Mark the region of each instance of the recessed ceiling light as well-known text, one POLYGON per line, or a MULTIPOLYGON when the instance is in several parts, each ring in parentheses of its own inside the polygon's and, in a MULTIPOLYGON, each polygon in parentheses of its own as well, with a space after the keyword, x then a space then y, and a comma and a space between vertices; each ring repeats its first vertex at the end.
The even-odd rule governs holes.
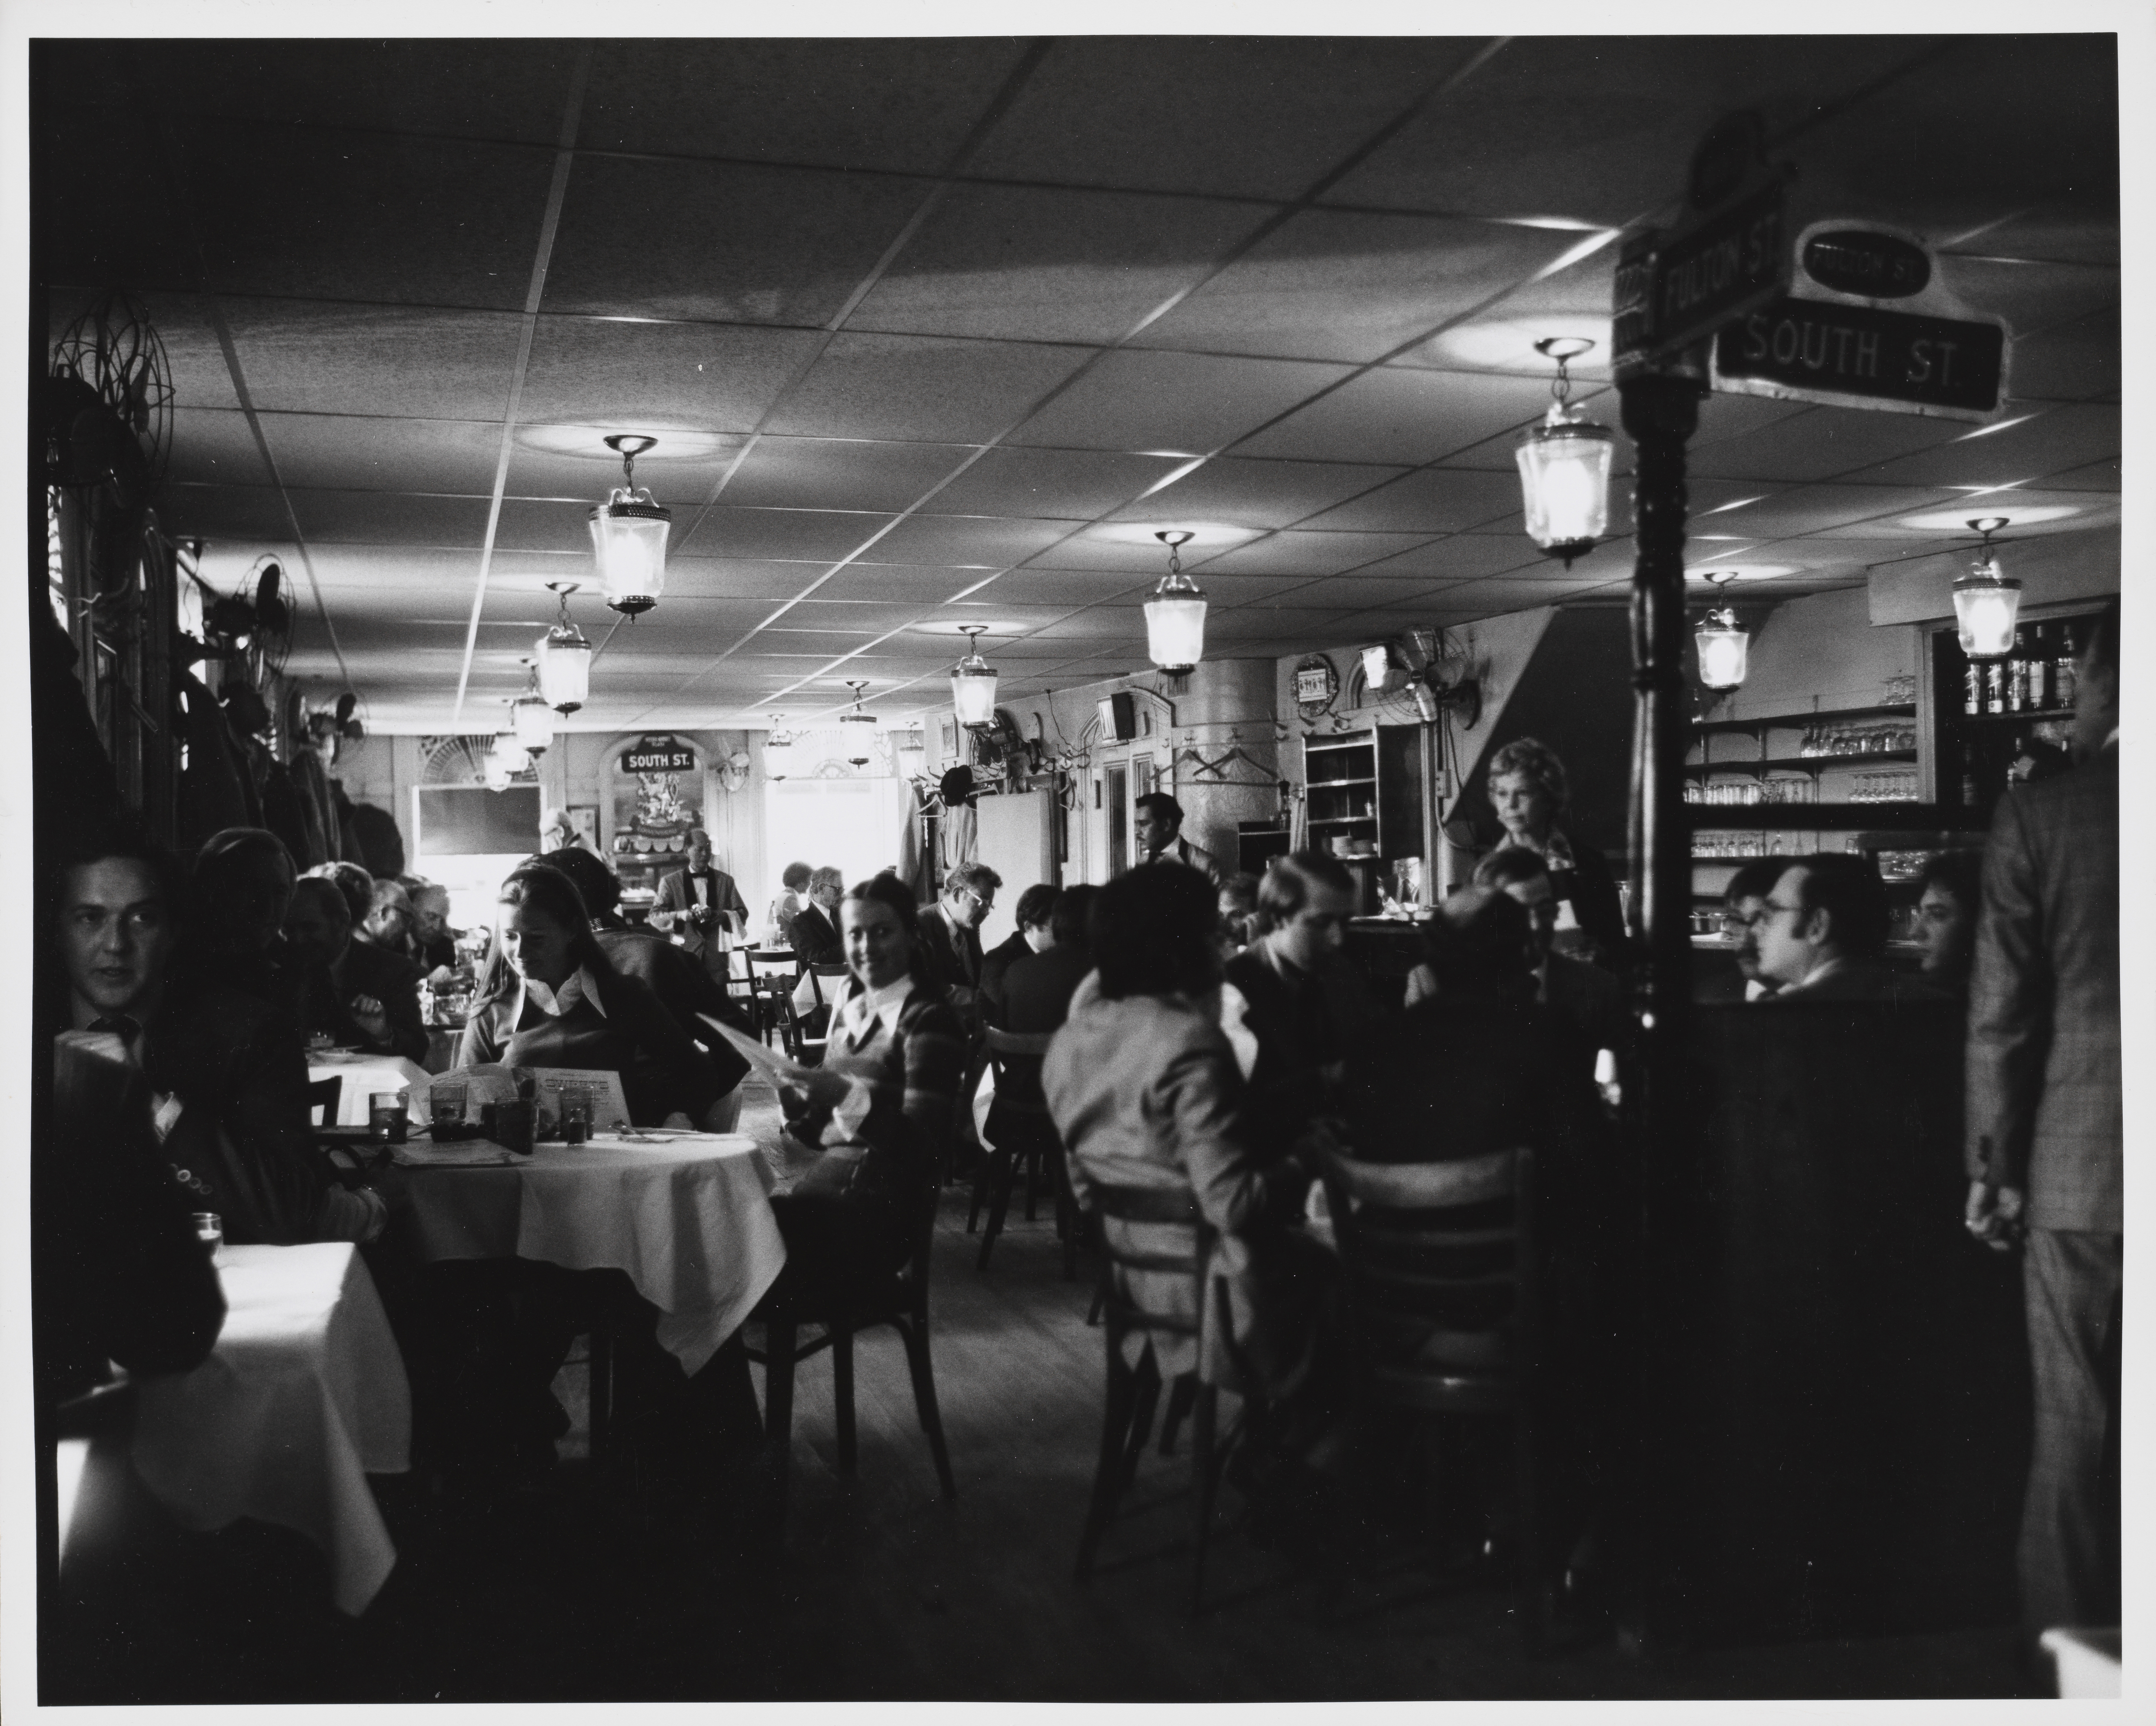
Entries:
POLYGON ((1965 442, 1982 438, 2026 422, 2038 417, 2037 414, 2030 413, 1987 424, 1950 439, 1950 443, 1965 442))

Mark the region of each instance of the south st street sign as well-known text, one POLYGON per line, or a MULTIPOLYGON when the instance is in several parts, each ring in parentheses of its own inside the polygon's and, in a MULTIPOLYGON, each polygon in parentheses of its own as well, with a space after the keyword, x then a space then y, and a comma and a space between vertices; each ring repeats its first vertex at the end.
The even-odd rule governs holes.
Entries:
POLYGON ((1715 340, 1713 381, 1716 388, 1804 400, 1870 407, 1890 406, 1956 417, 1984 418, 1998 408, 2005 356, 2005 331, 1999 324, 1923 316, 1844 303, 1785 298, 1724 327, 1715 340))

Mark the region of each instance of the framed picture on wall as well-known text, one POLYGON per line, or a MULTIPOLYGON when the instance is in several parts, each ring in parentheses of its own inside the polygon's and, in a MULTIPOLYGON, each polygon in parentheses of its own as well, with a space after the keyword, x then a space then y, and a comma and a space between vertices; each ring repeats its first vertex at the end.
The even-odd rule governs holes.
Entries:
POLYGON ((950 762, 957 753, 957 722, 954 717, 943 719, 940 725, 941 759, 950 762))

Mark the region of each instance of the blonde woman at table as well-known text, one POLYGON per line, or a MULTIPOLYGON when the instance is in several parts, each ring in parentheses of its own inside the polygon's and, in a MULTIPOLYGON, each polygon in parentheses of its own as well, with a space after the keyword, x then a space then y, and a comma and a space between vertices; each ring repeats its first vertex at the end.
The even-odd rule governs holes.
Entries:
POLYGON ((529 863, 508 876, 498 894, 499 922, 489 966, 464 1031, 457 1066, 490 1063, 619 1071, 633 1125, 696 1124, 713 1132, 731 1132, 739 1112, 738 1081, 748 1069, 738 1056, 708 1056, 696 1046, 646 984, 623 973, 612 963, 593 933, 587 907, 573 881, 553 866, 529 863))
POLYGON ((842 1291, 849 1280, 886 1277, 906 1261, 923 1205, 945 1158, 966 1045, 957 1019, 937 989, 915 970, 916 907, 909 888, 886 873, 851 887, 839 905, 849 977, 834 1010, 824 1061, 803 1084, 783 1086, 779 1097, 791 1135, 823 1153, 791 1187, 773 1194, 772 1203, 788 1251, 776 1290, 783 1297, 842 1291))

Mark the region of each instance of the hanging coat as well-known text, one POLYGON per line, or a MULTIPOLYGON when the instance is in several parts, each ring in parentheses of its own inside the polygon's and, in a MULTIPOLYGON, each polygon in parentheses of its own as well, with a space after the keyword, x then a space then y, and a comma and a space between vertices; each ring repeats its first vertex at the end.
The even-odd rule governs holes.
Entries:
POLYGON ((303 746, 297 750, 287 769, 299 798, 305 831, 305 856, 295 859, 302 870, 341 859, 342 849, 329 794, 327 779, 319 757, 312 748, 303 746))
POLYGON ((282 840, 300 870, 310 866, 302 861, 307 842, 302 800, 285 766, 270 757, 261 779, 262 824, 282 840))
POLYGON ((186 711, 182 732, 187 747, 187 767, 180 777, 177 802, 177 839, 182 850, 191 850, 224 828, 249 824, 248 803, 230 731, 223 711, 203 685, 190 671, 179 674, 177 695, 186 711))

